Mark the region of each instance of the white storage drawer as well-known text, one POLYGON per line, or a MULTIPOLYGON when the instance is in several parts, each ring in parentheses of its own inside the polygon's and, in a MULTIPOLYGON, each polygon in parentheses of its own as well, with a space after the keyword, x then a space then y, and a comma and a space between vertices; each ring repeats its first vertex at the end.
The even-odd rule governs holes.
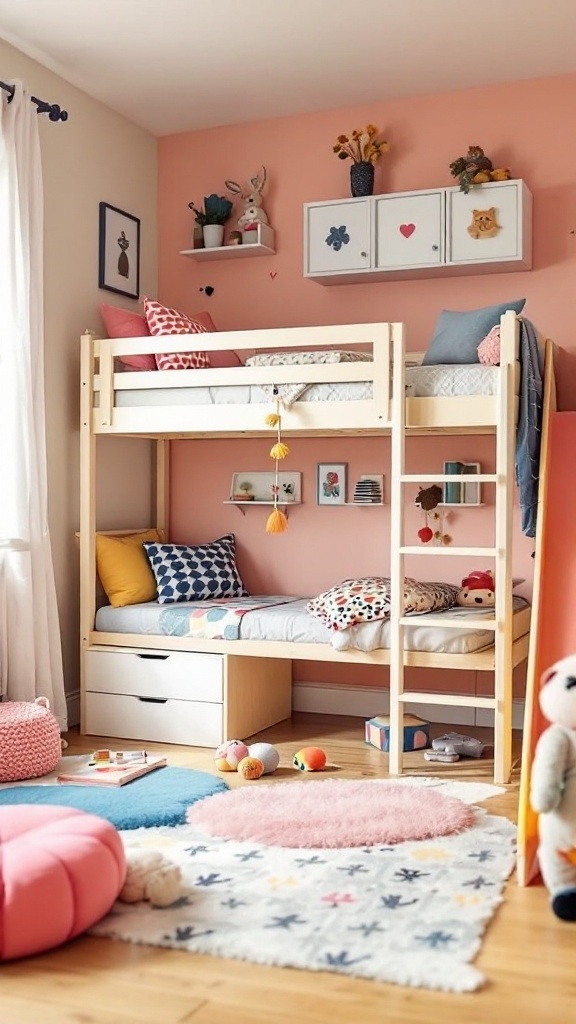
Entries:
POLYGON ((223 656, 216 654, 143 650, 91 650, 86 651, 86 690, 106 694, 122 694, 143 697, 188 701, 222 702, 223 698, 223 656))
POLYGON ((117 695, 108 693, 86 692, 86 730, 89 734, 137 740, 212 747, 219 745, 223 740, 223 704, 194 702, 169 699, 161 701, 129 695, 117 695))

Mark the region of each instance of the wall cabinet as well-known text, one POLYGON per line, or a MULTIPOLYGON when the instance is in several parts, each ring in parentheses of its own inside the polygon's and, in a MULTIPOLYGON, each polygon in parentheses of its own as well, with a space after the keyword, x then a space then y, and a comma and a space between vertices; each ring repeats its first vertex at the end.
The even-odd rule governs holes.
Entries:
POLYGON ((352 199, 304 204, 304 276, 324 284, 365 283, 369 281, 528 270, 532 262, 532 197, 525 183, 520 179, 477 186, 466 195, 457 186, 352 199))

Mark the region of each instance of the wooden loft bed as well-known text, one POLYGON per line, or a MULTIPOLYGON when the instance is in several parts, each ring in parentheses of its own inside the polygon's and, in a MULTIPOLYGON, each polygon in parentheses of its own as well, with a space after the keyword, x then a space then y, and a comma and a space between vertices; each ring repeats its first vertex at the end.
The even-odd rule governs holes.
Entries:
POLYGON ((118 340, 82 336, 81 511, 80 535, 82 668, 82 731, 138 739, 161 739, 207 746, 233 735, 248 736, 291 714, 291 662, 301 659, 356 664, 390 665, 392 735, 390 773, 402 773, 401 729, 405 703, 424 703, 491 708, 495 716, 495 781, 507 782, 510 774, 512 670, 527 658, 530 623, 530 608, 512 614, 512 518, 514 467, 514 427, 517 413, 519 320, 509 312, 501 320, 501 358, 496 395, 426 398, 405 396, 406 362, 419 356, 406 351, 403 324, 369 324, 118 340), (108 632, 94 629, 96 609, 96 440, 98 434, 145 437, 156 440, 156 529, 167 531, 169 510, 168 467, 170 438, 271 435, 263 424, 271 403, 186 404, 187 392, 201 388, 268 385, 369 382, 371 395, 361 400, 295 402, 281 413, 283 433, 295 436, 318 436, 334 434, 392 434, 391 582, 392 600, 390 648, 364 652, 354 649, 338 651, 328 644, 254 640, 205 640, 174 636, 108 632), (404 483, 441 482, 442 476, 410 478, 404 472, 404 449, 407 435, 436 433, 496 435, 497 473, 475 476, 475 482, 493 482, 496 492, 496 535, 494 549, 411 548, 404 545, 402 519, 404 483), (400 616, 400 584, 404 577, 404 557, 427 550, 436 555, 485 555, 496 562, 497 604, 492 626, 482 619, 482 628, 494 629, 495 645, 470 654, 444 654, 404 650, 403 638, 406 621, 400 616), (371 354, 370 361, 312 365, 136 372, 118 372, 116 360, 123 355, 200 349, 252 352, 276 350, 350 348, 357 346, 371 354), (404 690, 404 668, 408 666, 495 672, 494 698, 413 693, 404 690), (150 719, 137 715, 133 731, 125 712, 129 698, 166 704, 175 697, 181 714, 186 700, 191 701, 190 720, 199 721, 208 703, 212 709, 209 728, 192 729, 187 741, 175 727, 158 736, 150 719), (154 695, 147 675, 150 659, 184 658, 195 674, 201 665, 219 665, 216 685, 194 690, 195 699, 168 680, 167 697, 154 695), (120 397, 148 391, 146 405, 123 405, 120 397), (178 404, 163 405, 164 395, 177 388, 178 404), (106 680, 113 677, 120 680, 112 693, 106 680), (127 665, 129 681, 121 680, 127 665))

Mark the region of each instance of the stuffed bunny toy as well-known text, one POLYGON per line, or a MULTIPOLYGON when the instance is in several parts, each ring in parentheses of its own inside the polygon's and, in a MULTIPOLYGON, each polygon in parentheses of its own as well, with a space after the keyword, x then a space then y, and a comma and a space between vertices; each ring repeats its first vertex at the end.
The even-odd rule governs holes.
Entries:
POLYGON ((225 180, 226 187, 231 194, 242 198, 244 204, 244 210, 237 222, 238 226, 244 230, 250 225, 255 225, 259 223, 268 224, 268 218, 265 212, 261 207, 262 201, 262 194, 267 178, 266 168, 263 166, 260 173, 250 179, 244 187, 232 180, 225 180))
POLYGON ((539 860, 542 877, 551 897, 551 907, 556 916, 567 921, 576 921, 576 656, 569 656, 553 665, 542 677, 543 684, 539 698, 541 710, 551 724, 541 735, 536 748, 531 777, 531 804, 539 816, 539 860))

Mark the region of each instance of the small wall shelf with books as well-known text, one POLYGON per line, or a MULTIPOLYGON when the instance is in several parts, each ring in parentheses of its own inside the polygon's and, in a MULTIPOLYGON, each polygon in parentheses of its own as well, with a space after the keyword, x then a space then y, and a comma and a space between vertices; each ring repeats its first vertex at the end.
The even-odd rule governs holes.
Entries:
POLYGON ((454 481, 445 481, 443 485, 443 501, 439 504, 443 507, 481 507, 484 503, 481 499, 481 482, 466 480, 459 480, 458 477, 464 476, 477 475, 481 474, 481 464, 477 462, 449 461, 443 463, 443 475, 454 475, 454 481))
MULTIPOLYGON (((244 515, 246 507, 259 506, 274 506, 275 472, 271 472, 238 472, 233 474, 231 482, 229 499, 223 503, 237 506, 244 515)), ((278 477, 278 493, 277 504, 286 510, 291 506, 301 504, 301 472, 279 472, 278 477)))

